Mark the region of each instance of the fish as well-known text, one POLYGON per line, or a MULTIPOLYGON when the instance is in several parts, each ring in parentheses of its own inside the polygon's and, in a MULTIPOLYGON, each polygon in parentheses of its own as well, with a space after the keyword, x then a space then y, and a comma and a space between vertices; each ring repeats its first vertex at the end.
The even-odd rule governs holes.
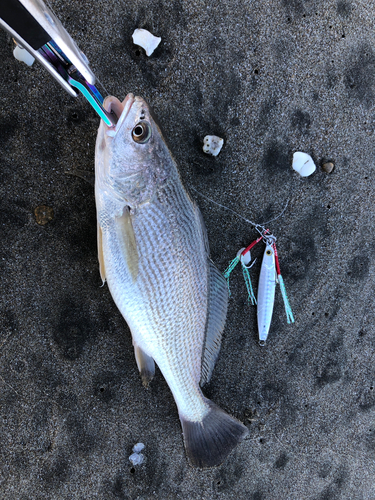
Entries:
POLYGON ((248 434, 247 426, 225 412, 203 394, 201 387, 209 381, 218 356, 227 312, 228 296, 226 281, 209 258, 209 247, 206 230, 199 208, 183 185, 178 169, 151 108, 143 98, 128 94, 123 102, 112 96, 106 98, 104 104, 107 111, 116 113, 118 123, 110 128, 101 120, 96 141, 95 158, 95 195, 97 212, 99 269, 102 280, 107 282, 112 298, 130 328, 136 361, 144 385, 148 386, 155 373, 155 362, 162 373, 173 395, 178 410, 188 462, 194 467, 208 468, 220 465, 230 453, 248 434))

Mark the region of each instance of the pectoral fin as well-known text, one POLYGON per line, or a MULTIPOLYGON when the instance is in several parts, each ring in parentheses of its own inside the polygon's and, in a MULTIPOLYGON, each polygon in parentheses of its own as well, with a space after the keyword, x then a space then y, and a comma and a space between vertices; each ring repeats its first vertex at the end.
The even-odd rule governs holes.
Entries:
POLYGON ((103 282, 103 285, 106 280, 103 251, 102 240, 102 230, 98 222, 97 227, 97 239, 98 251, 99 269, 101 278, 103 282))
POLYGON ((140 349, 136 343, 134 343, 134 348, 135 356, 138 368, 139 369, 143 385, 148 388, 148 385, 152 379, 155 373, 155 363, 153 358, 144 353, 141 348, 140 349))
POLYGON ((121 216, 116 218, 117 233, 123 244, 124 254, 127 265, 133 280, 135 283, 138 273, 138 269, 139 259, 136 241, 131 217, 129 208, 125 207, 121 216))

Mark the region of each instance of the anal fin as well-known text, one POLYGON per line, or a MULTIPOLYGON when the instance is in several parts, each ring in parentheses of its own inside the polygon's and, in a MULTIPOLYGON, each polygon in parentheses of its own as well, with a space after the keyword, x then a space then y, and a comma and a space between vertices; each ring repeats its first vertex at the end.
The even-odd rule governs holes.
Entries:
POLYGON ((135 356, 138 368, 141 376, 142 382, 145 387, 149 387, 148 386, 154 376, 155 372, 155 363, 152 357, 148 356, 135 342, 134 347, 135 356))

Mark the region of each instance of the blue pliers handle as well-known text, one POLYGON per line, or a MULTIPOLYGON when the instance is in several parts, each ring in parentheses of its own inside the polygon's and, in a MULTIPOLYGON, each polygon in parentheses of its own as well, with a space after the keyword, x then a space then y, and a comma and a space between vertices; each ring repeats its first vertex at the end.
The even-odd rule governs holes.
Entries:
POLYGON ((46 6, 42 0, 0 0, 0 26, 9 32, 16 42, 40 62, 68 93, 74 97, 78 95, 78 90, 82 93, 102 119, 110 126, 115 125, 118 119, 113 112, 109 113, 103 108, 103 98, 95 86, 95 76, 89 67, 87 58, 79 49, 53 12, 46 6))

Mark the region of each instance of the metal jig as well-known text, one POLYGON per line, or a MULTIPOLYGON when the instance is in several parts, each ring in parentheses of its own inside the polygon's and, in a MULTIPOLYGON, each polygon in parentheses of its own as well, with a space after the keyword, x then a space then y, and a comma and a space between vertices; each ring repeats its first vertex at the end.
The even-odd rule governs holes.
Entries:
POLYGON ((257 304, 257 319, 259 339, 259 345, 264 346, 267 340, 272 318, 275 296, 276 284, 279 283, 284 303, 288 323, 294 323, 294 318, 286 292, 284 282, 281 275, 276 243, 277 239, 269 230, 260 225, 256 225, 256 229, 260 235, 257 239, 252 242, 247 248, 240 250, 237 254, 236 258, 232 260, 223 275, 227 280, 229 289, 229 278, 231 273, 240 261, 249 299, 253 305, 257 304), (254 265, 256 258, 251 264, 251 255, 250 250, 261 241, 265 242, 266 248, 263 257, 259 279, 257 299, 256 300, 251 281, 249 270, 254 265))

